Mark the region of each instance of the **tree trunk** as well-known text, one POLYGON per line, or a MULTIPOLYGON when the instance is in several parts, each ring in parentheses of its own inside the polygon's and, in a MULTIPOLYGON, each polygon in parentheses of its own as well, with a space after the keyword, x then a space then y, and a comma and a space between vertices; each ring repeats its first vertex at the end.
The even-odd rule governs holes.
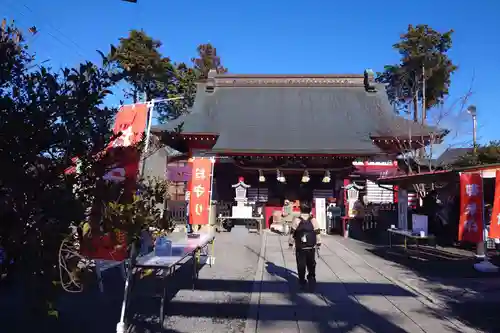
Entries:
POLYGON ((418 109, 418 95, 416 94, 413 99, 413 121, 417 123, 419 122, 418 115, 419 114, 418 109))
POLYGON ((426 82, 425 71, 425 67, 426 66, 422 65, 422 115, 421 113, 422 121, 422 125, 425 125, 426 119, 426 82))

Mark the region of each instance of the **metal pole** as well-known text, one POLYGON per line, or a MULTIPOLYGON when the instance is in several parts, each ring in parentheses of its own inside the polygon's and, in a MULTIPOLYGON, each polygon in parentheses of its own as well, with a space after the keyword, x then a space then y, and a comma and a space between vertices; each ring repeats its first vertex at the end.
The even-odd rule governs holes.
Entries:
POLYGON ((212 205, 213 191, 214 175, 215 157, 211 156, 213 157, 210 157, 211 165, 211 179, 210 188, 209 207, 209 219, 208 223, 209 225, 209 229, 214 221, 212 221, 212 209, 214 209, 214 207, 212 205))
MULTIPOLYGON (((141 177, 144 176, 146 161, 146 155, 148 151, 150 138, 151 134, 151 128, 153 119, 154 107, 155 103, 172 101, 173 100, 177 100, 182 99, 185 97, 181 96, 180 97, 176 97, 164 99, 159 99, 157 100, 153 99, 149 102, 145 102, 150 104, 148 111, 148 120, 146 130, 146 134, 144 150, 143 151, 141 161, 142 165, 141 166, 141 177)), ((145 96, 145 100, 147 100, 146 95, 145 96)))
MULTIPOLYGON (((116 326, 116 333, 126 333, 125 315, 131 286, 131 281, 133 277, 133 272, 135 260, 135 243, 132 244, 131 256, 129 260, 130 265, 126 275, 124 291, 124 298, 122 304, 120 316, 120 320, 116 326)), ((146 132, 146 138, 145 147, 142 156, 146 153, 149 145, 150 133, 152 123, 153 115, 154 102, 154 98, 150 103, 148 110, 148 120, 146 132)), ((141 159, 142 163, 140 176, 143 176, 145 169, 145 158, 141 159)), ((184 97, 175 97, 177 98, 165 99, 161 101, 166 101, 180 99, 184 97)), ((147 96, 145 93, 145 103, 147 103, 147 96)))
POLYGON ((476 137, 477 131, 477 116, 475 115, 472 116, 473 122, 473 152, 475 157, 477 153, 477 141, 476 137))
MULTIPOLYGON (((146 136, 144 149, 143 154, 146 154, 148 150, 149 146, 150 135, 153 117, 153 113, 155 100, 153 99, 150 103, 150 105, 148 109, 148 121, 146 131, 146 136)), ((142 171, 143 173, 144 171, 144 166, 142 171)), ((143 167, 144 165, 146 163, 143 163, 143 167)))

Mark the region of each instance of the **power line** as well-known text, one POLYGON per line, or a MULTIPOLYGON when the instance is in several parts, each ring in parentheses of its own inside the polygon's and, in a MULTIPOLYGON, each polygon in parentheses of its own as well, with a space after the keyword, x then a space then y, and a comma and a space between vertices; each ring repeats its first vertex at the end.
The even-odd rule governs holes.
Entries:
MULTIPOLYGON (((70 42, 77 48, 82 51, 85 52, 78 44, 69 37, 62 32, 61 30, 56 27, 55 27, 49 22, 45 23, 52 29, 56 31, 58 33, 63 37, 65 38, 70 42)), ((24 7, 28 10, 35 15, 37 15, 37 13, 27 5, 24 3, 22 3, 23 7, 24 7)), ((80 52, 79 54, 82 56, 83 56, 80 52)))
MULTIPOLYGON (((58 33, 69 41, 74 46, 72 46, 48 30, 42 30, 42 31, 62 45, 73 51, 77 53, 80 57, 87 58, 80 50, 85 51, 75 42, 71 38, 67 36, 58 29, 52 25, 48 22, 46 23, 42 23, 42 26, 46 26, 58 33)), ((36 16, 37 14, 35 11, 25 4, 22 4, 22 6, 36 16)), ((18 9, 19 14, 27 18, 27 16, 22 11, 18 9)), ((38 30, 37 33, 39 35, 41 30, 38 30)), ((10 4, 13 9, 14 7, 11 2, 10 4)), ((9 0, 5 0, 8 4, 9 4, 9 0)))

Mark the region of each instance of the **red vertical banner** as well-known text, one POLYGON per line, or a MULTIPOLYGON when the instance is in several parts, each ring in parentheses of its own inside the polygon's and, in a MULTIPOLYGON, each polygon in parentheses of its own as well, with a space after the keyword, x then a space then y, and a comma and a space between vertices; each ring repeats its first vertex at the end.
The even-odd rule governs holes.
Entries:
POLYGON ((122 181, 126 179, 135 180, 138 172, 140 157, 140 152, 134 146, 141 141, 147 125, 148 112, 149 108, 148 104, 135 104, 131 105, 122 106, 116 116, 113 131, 116 136, 114 140, 110 142, 107 148, 108 153, 112 154, 111 162, 114 168, 103 178, 118 181, 122 181))
POLYGON ((211 194, 212 160, 207 158, 195 158, 192 162, 192 172, 190 184, 189 220, 189 224, 203 225, 208 224, 210 215, 209 211, 210 207, 211 194))
POLYGON ((460 176, 460 219, 458 240, 476 243, 483 241, 483 181, 480 173, 462 173, 460 176))
POLYGON ((495 189, 493 207, 490 226, 489 235, 490 238, 500 238, 500 170, 496 170, 496 176, 495 189))

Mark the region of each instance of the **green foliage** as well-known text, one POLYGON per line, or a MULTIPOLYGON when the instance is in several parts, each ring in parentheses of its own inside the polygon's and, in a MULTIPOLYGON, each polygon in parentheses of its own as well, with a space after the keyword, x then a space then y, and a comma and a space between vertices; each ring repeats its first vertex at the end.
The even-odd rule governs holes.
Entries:
POLYGON ((106 70, 89 63, 81 64, 78 68, 66 69, 57 72, 35 65, 34 59, 28 52, 21 33, 13 25, 2 29, 0 37, 0 115, 0 159, 2 166, 0 177, 0 246, 5 249, 8 257, 7 262, 13 261, 13 266, 9 268, 27 279, 26 286, 33 289, 25 293, 33 298, 30 302, 35 308, 42 309, 47 307, 45 300, 53 298, 54 288, 52 282, 57 275, 58 248, 61 241, 69 231, 69 227, 77 224, 84 218, 85 203, 75 198, 73 186, 77 183, 75 178, 65 176, 64 171, 71 163, 71 158, 77 156, 86 164, 92 164, 94 154, 103 149, 111 134, 109 127, 116 110, 103 107, 103 101, 114 83, 106 70))
POLYGON ((161 229, 169 229, 171 226, 164 220, 163 213, 163 207, 167 194, 168 182, 157 178, 147 178, 140 182, 141 186, 139 190, 139 194, 133 195, 132 200, 124 202, 117 200, 104 202, 104 225, 106 230, 117 230, 125 231, 129 238, 129 243, 133 242, 138 240, 142 230, 147 229, 151 227, 161 229))
MULTIPOLYGON (((141 230, 150 226, 168 228, 170 224, 161 217, 168 183, 155 179, 143 180, 139 195, 131 196, 130 191, 135 191, 135 187, 125 189, 126 184, 115 184, 105 181, 103 177, 113 166, 111 153, 103 153, 112 138, 111 125, 117 110, 104 106, 104 101, 117 81, 124 77, 139 89, 159 89, 166 72, 154 67, 169 68, 169 59, 161 58, 159 62, 153 61, 144 49, 140 58, 127 57, 126 47, 120 50, 121 63, 127 68, 125 77, 113 58, 103 57, 104 63, 100 66, 87 62, 75 68, 66 68, 56 71, 36 65, 34 57, 30 54, 19 30, 3 22, 0 31, 0 131, 0 161, 3 169, 0 175, 0 246, 6 253, 9 273, 21 279, 28 289, 25 293, 29 298, 25 303, 31 305, 36 314, 44 316, 57 314, 57 295, 59 282, 58 260, 60 246, 83 221, 89 221, 84 234, 99 234, 111 230, 125 231, 132 241, 137 239, 141 230), (74 157, 78 158, 77 172, 66 173, 66 169, 75 164, 74 157), (141 72, 140 67, 148 70, 141 72)), ((193 74, 184 66, 178 65, 174 70, 185 71, 183 81, 190 81, 193 74)), ((142 40, 150 49, 150 56, 158 43, 143 36, 142 40)), ((179 90, 189 94, 189 82, 176 85, 179 90)), ((142 144, 127 149, 142 149, 142 144)))
POLYGON ((475 153, 473 152, 468 153, 461 157, 454 163, 453 167, 462 167, 480 165, 496 164, 500 163, 500 141, 492 141, 485 145, 478 145, 475 153))
POLYGON ((135 103, 140 100, 142 94, 146 94, 148 99, 162 97, 166 96, 164 90, 175 78, 174 71, 174 67, 169 58, 163 57, 160 52, 161 42, 150 37, 143 31, 131 30, 128 37, 124 38, 120 38, 120 44, 116 47, 111 47, 111 52, 106 58, 121 70, 121 76, 132 87, 132 91, 127 92, 128 97, 132 97, 135 103))
POLYGON ((183 97, 180 99, 172 100, 166 103, 157 104, 155 110, 159 115, 158 120, 162 123, 175 119, 187 112, 188 108, 192 107, 196 92, 196 81, 197 79, 196 72, 184 63, 174 64, 174 70, 173 79, 163 86, 163 95, 157 97, 170 98, 183 97))
POLYGON ((222 74, 227 73, 228 69, 222 66, 221 60, 217 53, 216 48, 212 44, 208 43, 206 44, 202 44, 197 47, 198 58, 192 58, 192 62, 194 67, 197 72, 200 79, 206 79, 210 70, 215 69, 218 74, 222 74))
POLYGON ((390 101, 401 111, 412 113, 415 121, 419 119, 418 110, 418 102, 423 102, 423 81, 425 78, 425 99, 426 109, 443 103, 444 99, 448 94, 451 81, 451 76, 457 68, 448 56, 447 52, 451 49, 453 30, 441 33, 426 25, 419 25, 415 26, 409 25, 406 33, 401 36, 401 40, 392 46, 401 54, 401 60, 398 64, 385 66, 384 71, 378 74, 376 80, 381 83, 387 84, 387 91, 390 101))
POLYGON ((155 99, 161 99, 178 98, 174 100, 155 104, 155 111, 158 115, 158 120, 163 123, 177 118, 186 112, 193 105, 196 91, 196 80, 206 78, 210 69, 215 68, 220 73, 224 73, 228 70, 222 66, 220 57, 216 54, 216 49, 210 44, 203 44, 197 47, 198 57, 192 59, 193 69, 184 63, 174 63, 169 58, 162 55, 160 51, 161 42, 150 37, 143 31, 132 30, 126 38, 121 38, 118 46, 112 46, 109 55, 101 54, 105 62, 114 65, 114 77, 117 81, 124 79, 133 88, 125 93, 127 97, 132 97, 134 101, 138 101, 142 95, 146 95, 148 100, 155 99))

